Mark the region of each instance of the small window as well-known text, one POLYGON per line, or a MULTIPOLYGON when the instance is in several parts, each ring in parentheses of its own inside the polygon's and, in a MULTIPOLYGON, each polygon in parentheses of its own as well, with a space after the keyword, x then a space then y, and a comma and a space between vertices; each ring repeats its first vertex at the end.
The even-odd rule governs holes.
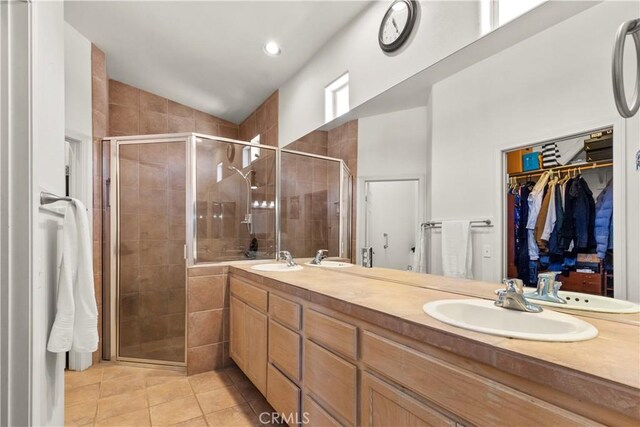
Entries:
POLYGON ((481 18, 482 34, 485 34, 501 26, 533 9, 547 0, 481 0, 481 18))
POLYGON ((325 120, 328 122, 348 112, 349 110, 349 73, 347 72, 325 87, 325 120))
MULTIPOLYGON (((251 147, 250 152, 250 161, 251 163, 257 160, 260 156, 260 148, 258 147, 251 147)), ((253 144, 258 145, 260 144, 260 135, 255 136, 250 142, 253 144)))
POLYGON ((223 163, 221 162, 217 164, 216 171, 216 182, 221 182, 223 178, 223 163))

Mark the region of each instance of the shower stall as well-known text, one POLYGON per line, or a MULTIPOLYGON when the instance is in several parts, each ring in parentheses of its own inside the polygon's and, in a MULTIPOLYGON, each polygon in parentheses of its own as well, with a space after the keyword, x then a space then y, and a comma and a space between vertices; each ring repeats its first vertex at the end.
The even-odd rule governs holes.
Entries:
POLYGON ((182 366, 186 366, 186 326, 187 268, 203 264, 245 260, 275 259, 279 250, 288 250, 296 257, 312 257, 318 249, 328 249, 331 257, 350 258, 351 254, 352 176, 342 160, 225 138, 190 133, 184 134, 114 137, 105 139, 108 148, 107 215, 104 222, 107 251, 104 300, 111 306, 105 317, 110 333, 103 335, 108 343, 106 357, 113 360, 182 366))

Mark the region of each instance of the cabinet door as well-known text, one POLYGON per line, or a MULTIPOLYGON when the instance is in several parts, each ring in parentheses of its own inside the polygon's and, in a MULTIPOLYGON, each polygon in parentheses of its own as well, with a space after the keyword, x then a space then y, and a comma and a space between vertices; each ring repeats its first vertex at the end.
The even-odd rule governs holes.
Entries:
POLYGON ((246 351, 245 334, 245 320, 246 304, 231 295, 230 302, 230 356, 236 363, 240 369, 245 370, 246 351))
POLYGON ((456 426, 455 422, 432 408, 417 400, 393 386, 365 372, 362 379, 362 426, 378 426, 382 427, 391 426, 401 427, 410 426, 456 426))
POLYGON ((244 320, 245 324, 245 336, 244 336, 246 352, 245 365, 245 372, 248 377, 263 395, 266 395, 267 366, 267 316, 261 313, 249 306, 245 305, 245 316, 244 320))

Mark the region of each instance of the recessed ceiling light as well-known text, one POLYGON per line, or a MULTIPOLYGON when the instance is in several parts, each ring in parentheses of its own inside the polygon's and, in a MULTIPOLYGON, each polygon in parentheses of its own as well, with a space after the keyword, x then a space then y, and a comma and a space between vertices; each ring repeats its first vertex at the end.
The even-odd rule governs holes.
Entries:
POLYGON ((281 50, 278 44, 274 41, 269 41, 263 45, 263 49, 265 53, 271 56, 276 56, 280 55, 281 51, 281 50))

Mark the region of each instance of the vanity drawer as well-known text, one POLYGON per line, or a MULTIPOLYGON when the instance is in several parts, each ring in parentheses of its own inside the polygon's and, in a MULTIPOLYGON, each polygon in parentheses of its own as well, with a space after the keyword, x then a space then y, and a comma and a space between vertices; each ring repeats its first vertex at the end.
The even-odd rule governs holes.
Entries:
POLYGON ((278 296, 272 293, 269 300, 269 311, 270 315, 281 323, 295 330, 300 330, 302 326, 301 323, 301 305, 278 296))
POLYGON ((270 363, 268 367, 267 388, 267 393, 266 397, 268 401, 277 413, 281 414, 287 420, 299 420, 298 415, 301 395, 300 390, 297 386, 288 379, 276 368, 270 363))
POLYGON ((301 337, 296 333, 284 327, 272 320, 269 321, 269 357, 271 362, 290 378, 295 381, 300 381, 301 345, 301 337))
POLYGON ((268 295, 267 291, 261 289, 235 277, 231 277, 230 284, 231 294, 235 295, 238 298, 264 312, 267 312, 267 307, 268 295))
POLYGON ((563 284, 560 290, 601 295, 602 291, 602 276, 597 273, 586 273, 572 272, 567 276, 559 276, 559 279, 563 284))
POLYGON ((357 358, 357 327, 325 315, 308 308, 305 312, 305 331, 308 338, 315 342, 319 343, 332 350, 353 360, 357 358))
POLYGON ((574 426, 594 425, 594 422, 494 381, 445 362, 367 331, 363 332, 362 361, 372 369, 431 401, 446 410, 476 425, 551 425, 574 426), (507 408, 519 408, 512 411, 507 408))
POLYGON ((303 406, 303 414, 306 414, 308 418, 308 422, 306 425, 310 427, 341 427, 341 424, 336 420, 308 395, 305 394, 303 406))
POLYGON ((357 397, 357 370, 355 366, 309 340, 305 340, 304 365, 304 383, 306 388, 317 402, 321 403, 324 408, 336 418, 342 419, 350 425, 356 425, 357 397))

